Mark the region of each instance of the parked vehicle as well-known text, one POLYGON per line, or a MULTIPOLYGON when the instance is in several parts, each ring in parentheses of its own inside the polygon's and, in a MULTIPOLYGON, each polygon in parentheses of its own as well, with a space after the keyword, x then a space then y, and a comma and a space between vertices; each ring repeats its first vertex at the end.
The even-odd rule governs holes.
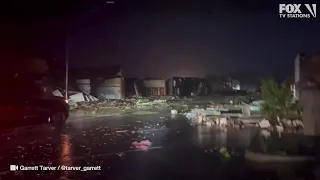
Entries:
POLYGON ((64 125, 69 115, 69 109, 68 105, 63 98, 59 97, 41 98, 34 98, 36 97, 31 98, 13 97, 12 98, 8 97, 0 98, 0 115, 2 116, 0 124, 1 127, 25 125, 35 124, 42 123, 49 123, 58 128, 64 125))

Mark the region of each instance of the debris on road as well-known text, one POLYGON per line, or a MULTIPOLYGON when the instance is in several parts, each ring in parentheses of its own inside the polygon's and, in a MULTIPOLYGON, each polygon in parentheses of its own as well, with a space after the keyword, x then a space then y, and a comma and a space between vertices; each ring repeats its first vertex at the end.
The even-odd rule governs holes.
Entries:
POLYGON ((267 130, 263 129, 260 131, 260 135, 261 135, 266 138, 270 137, 271 133, 267 130))
POLYGON ((146 151, 151 147, 152 143, 148 140, 143 140, 139 142, 136 141, 132 143, 137 149, 142 149, 140 150, 146 151))
POLYGON ((144 103, 148 103, 151 101, 148 99, 144 98, 140 98, 138 99, 137 99, 136 103, 142 104, 144 103))
POLYGON ((256 127, 258 127, 262 130, 272 132, 270 131, 275 131, 279 133, 286 132, 298 132, 303 129, 303 124, 301 120, 289 120, 285 119, 281 121, 277 121, 279 122, 273 125, 272 125, 269 120, 265 119, 262 119, 258 124, 257 122, 256 127))
POLYGON ((239 119, 239 117, 237 113, 229 113, 230 111, 231 110, 219 107, 213 107, 209 108, 203 109, 198 108, 192 109, 190 112, 184 113, 185 117, 192 123, 190 124, 199 125, 205 125, 209 127, 213 126, 224 127, 232 127, 239 128, 243 126, 243 124, 239 119))
POLYGON ((69 100, 73 101, 74 102, 91 102, 98 101, 99 99, 91 95, 86 94, 82 92, 80 92, 69 96, 69 100))
POLYGON ((243 109, 242 105, 236 105, 215 103, 214 101, 206 100, 199 100, 187 98, 179 98, 172 96, 151 96, 149 97, 137 97, 129 99, 112 100, 108 100, 91 102, 72 102, 77 105, 72 105, 71 110, 79 114, 92 115, 107 115, 116 113, 119 114, 127 114, 134 111, 139 111, 142 109, 146 110, 155 109, 172 109, 172 115, 182 113, 189 113, 186 115, 188 119, 192 119, 198 114, 197 116, 219 115, 223 113, 223 116, 228 117, 234 116, 241 117, 243 116, 243 109))
MULTIPOLYGON (((91 116, 102 115, 119 115, 131 113, 136 113, 139 111, 147 112, 148 111, 160 109, 166 109, 170 106, 167 100, 156 99, 156 100, 149 99, 143 98, 137 98, 139 99, 134 99, 112 100, 97 101, 85 102, 78 102, 70 101, 74 104, 69 106, 72 114, 76 116, 93 115, 91 116)), ((147 113, 142 113, 145 114, 147 113)))
POLYGON ((231 159, 231 156, 227 149, 224 147, 223 146, 220 150, 220 152, 223 158, 223 160, 228 161, 231 159))
POLYGON ((176 110, 171 110, 171 114, 174 115, 178 114, 178 111, 176 110))
POLYGON ((58 90, 54 90, 52 93, 53 95, 59 97, 63 97, 62 93, 58 90))
POLYGON ((262 120, 258 123, 258 124, 260 128, 265 129, 269 128, 271 125, 269 121, 265 119, 264 119, 262 120))

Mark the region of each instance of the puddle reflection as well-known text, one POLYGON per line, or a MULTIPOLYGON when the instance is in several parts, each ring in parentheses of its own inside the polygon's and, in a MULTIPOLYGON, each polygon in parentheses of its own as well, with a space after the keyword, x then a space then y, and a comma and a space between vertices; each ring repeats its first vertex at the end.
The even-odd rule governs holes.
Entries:
POLYGON ((203 126, 198 126, 196 129, 196 142, 201 146, 214 146, 219 147, 223 146, 240 147, 244 148, 248 147, 256 131, 257 130, 251 129, 244 129, 240 130, 232 129, 222 129, 214 128, 203 126))
MULTIPOLYGON (((72 152, 71 141, 71 136, 67 134, 61 136, 61 150, 59 164, 61 165, 72 166, 73 164, 72 152)), ((64 171, 63 170, 62 175, 68 175, 73 171, 64 171)))

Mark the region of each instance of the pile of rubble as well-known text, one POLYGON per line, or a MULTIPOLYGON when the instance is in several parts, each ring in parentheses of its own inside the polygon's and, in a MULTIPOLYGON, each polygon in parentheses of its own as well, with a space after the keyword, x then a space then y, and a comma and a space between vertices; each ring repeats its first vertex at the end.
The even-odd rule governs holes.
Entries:
POLYGON ((107 101, 107 100, 105 101, 86 102, 78 102, 76 103, 71 101, 70 103, 69 101, 69 105, 71 112, 79 112, 77 111, 85 112, 88 114, 95 114, 100 111, 108 111, 108 109, 117 109, 121 110, 124 109, 128 109, 134 106, 134 102, 126 101, 107 101))
POLYGON ((161 105, 165 105, 167 101, 165 100, 156 100, 142 99, 138 99, 136 102, 136 106, 141 106, 139 107, 144 106, 154 106, 161 105))
POLYGON ((137 109, 150 109, 157 108, 161 109, 169 107, 169 106, 166 102, 166 100, 153 100, 155 101, 147 100, 127 99, 125 100, 106 100, 102 101, 84 102, 77 102, 77 103, 70 101, 69 102, 70 109, 72 113, 76 114, 77 112, 80 116, 80 114, 92 115, 101 114, 99 115, 114 113, 118 113, 126 111, 134 111, 137 109))
POLYGON ((106 101, 90 102, 83 102, 77 103, 80 107, 89 108, 98 108, 102 107, 119 108, 123 108, 130 107, 134 106, 134 102, 129 101, 113 100, 104 100, 106 101))
POLYGON ((303 123, 302 121, 297 119, 298 120, 288 120, 286 119, 282 120, 278 120, 277 125, 272 125, 269 120, 263 119, 258 124, 257 122, 256 127, 258 127, 264 130, 266 130, 270 132, 272 131, 283 132, 286 130, 290 131, 293 130, 294 132, 297 131, 301 130, 304 128, 303 123))
MULTIPOLYGON (((238 119, 240 118, 231 118, 221 113, 221 110, 225 110, 226 109, 212 108, 202 109, 196 108, 194 109, 193 109, 189 112, 183 113, 188 120, 190 121, 191 125, 203 125, 211 127, 213 126, 222 127, 230 127, 241 128, 243 127, 243 123, 238 119)), ((171 110, 171 114, 178 114, 178 110, 171 110)))
MULTIPOLYGON (((174 109, 170 111, 172 115, 183 114, 189 121, 193 125, 203 125, 211 127, 213 126, 222 127, 230 127, 241 128, 245 126, 256 127, 261 128, 259 129, 270 131, 268 132, 274 131, 281 132, 286 131, 299 132, 299 130, 303 129, 303 124, 301 120, 290 120, 286 119, 282 120, 278 120, 278 124, 277 122, 276 125, 272 125, 269 120, 264 119, 259 122, 259 120, 255 120, 254 118, 247 120, 248 118, 244 116, 243 112, 241 113, 233 112, 234 109, 230 108, 231 109, 224 109, 227 107, 219 105, 219 106, 212 107, 204 109, 205 108, 195 108, 191 110, 187 108, 183 111, 174 109)), ((238 106, 233 106, 234 108, 238 106)))

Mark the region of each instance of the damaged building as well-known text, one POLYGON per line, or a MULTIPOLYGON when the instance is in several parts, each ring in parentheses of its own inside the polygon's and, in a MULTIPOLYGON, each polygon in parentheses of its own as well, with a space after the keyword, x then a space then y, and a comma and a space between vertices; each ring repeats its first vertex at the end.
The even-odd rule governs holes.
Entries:
POLYGON ((240 90, 240 81, 235 79, 230 78, 229 77, 226 81, 227 86, 231 88, 233 90, 240 90))
POLYGON ((166 80, 164 79, 144 79, 142 80, 143 88, 143 94, 146 96, 166 96, 167 94, 167 89, 166 80))
POLYGON ((130 96, 166 96, 167 94, 167 83, 166 79, 159 79, 149 78, 143 79, 131 78, 127 78, 125 79, 126 87, 125 85, 126 90, 126 94, 127 94, 130 96))
POLYGON ((201 95, 207 95, 209 92, 209 87, 205 79, 200 78, 188 77, 187 78, 181 77, 174 77, 168 80, 169 92, 170 95, 179 96, 201 95))
POLYGON ((240 90, 240 81, 235 79, 229 78, 215 78, 211 77, 209 81, 210 81, 210 84, 211 90, 213 93, 217 92, 217 93, 221 92, 236 91, 240 90))
POLYGON ((121 99, 125 97, 124 80, 120 66, 107 66, 109 67, 91 68, 83 68, 73 69, 70 71, 70 75, 72 78, 73 85, 86 94, 90 94, 100 99, 121 99))

